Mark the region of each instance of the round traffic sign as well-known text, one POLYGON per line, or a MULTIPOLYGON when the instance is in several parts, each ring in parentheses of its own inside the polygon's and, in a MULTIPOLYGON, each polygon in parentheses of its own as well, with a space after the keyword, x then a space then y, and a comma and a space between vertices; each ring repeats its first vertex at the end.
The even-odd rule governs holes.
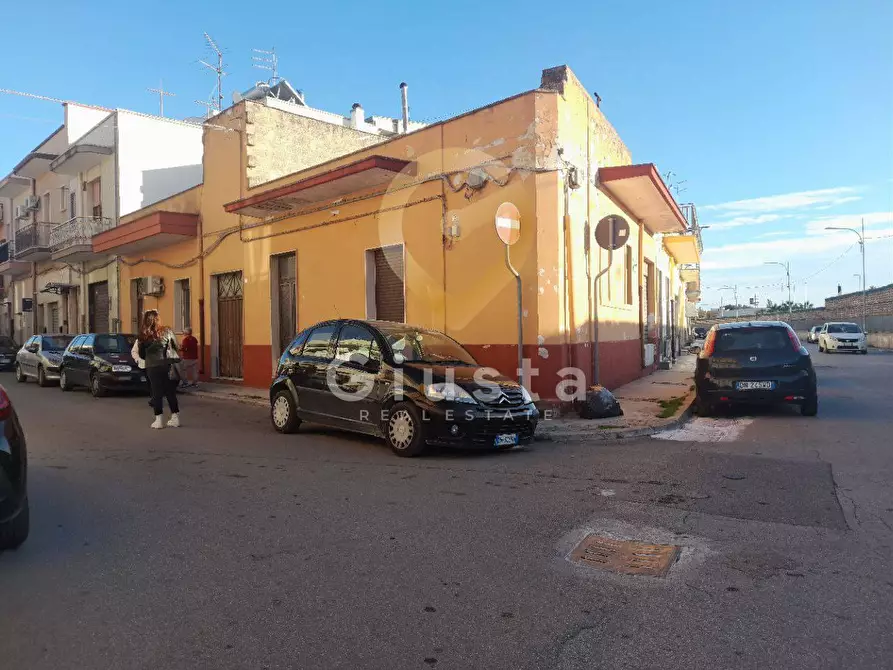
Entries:
POLYGON ((600 220, 596 226, 595 235, 597 244, 602 248, 608 250, 616 250, 621 248, 628 242, 630 229, 628 222, 622 217, 618 215, 607 215, 600 220))
POLYGON ((513 204, 509 202, 504 202, 497 209, 495 219, 495 224, 497 235, 503 243, 509 246, 513 245, 520 239, 520 213, 517 207, 513 204))

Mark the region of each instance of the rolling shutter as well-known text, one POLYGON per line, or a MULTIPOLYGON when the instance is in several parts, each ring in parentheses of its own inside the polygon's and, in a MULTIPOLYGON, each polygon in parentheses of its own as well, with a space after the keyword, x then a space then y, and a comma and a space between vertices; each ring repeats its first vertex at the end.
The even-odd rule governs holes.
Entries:
POLYGON ((109 326, 109 305, 108 282, 99 282, 88 285, 89 292, 88 295, 89 300, 88 309, 89 330, 93 333, 99 332, 101 333, 108 332, 109 326))
POLYGON ((374 250, 375 276, 375 293, 376 319, 397 322, 405 322, 404 297, 404 278, 403 245, 398 245, 374 250))

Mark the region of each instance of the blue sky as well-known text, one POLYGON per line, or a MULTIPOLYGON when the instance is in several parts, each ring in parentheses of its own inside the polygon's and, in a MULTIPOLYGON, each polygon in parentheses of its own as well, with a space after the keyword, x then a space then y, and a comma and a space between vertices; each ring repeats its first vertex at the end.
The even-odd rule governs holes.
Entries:
MULTIPOLYGON (((893 282, 893 6, 889 0, 686 1, 594 2, 565 5, 519 1, 384 4, 363 2, 247 4, 223 0, 213 3, 161 2, 137 5, 117 2, 41 3, 42 15, 57 18, 35 32, 8 28, 36 24, 35 6, 17 2, 4 9, 5 36, 0 45, 0 86, 94 104, 157 112, 157 99, 145 91, 160 81, 178 96, 165 101, 167 116, 188 117, 202 113, 194 100, 209 98, 213 77, 196 62, 209 56, 201 35, 206 29, 224 49, 229 75, 223 80, 226 99, 266 75, 251 67, 252 48, 277 48, 281 75, 306 92, 308 105, 347 114, 353 102, 361 102, 368 113, 399 116, 399 81, 408 81, 413 119, 439 120, 537 86, 542 68, 567 63, 586 86, 602 95, 602 107, 639 162, 653 162, 685 182, 679 200, 696 202, 706 229, 703 280, 705 305, 719 301, 719 286, 739 285, 739 301, 750 295, 780 300, 783 270, 764 261, 790 261, 798 301, 806 295, 818 304, 838 286, 854 291, 861 268, 855 234, 825 232, 825 225, 852 225, 865 216, 868 242, 868 283, 878 285, 893 282)), ((49 103, 0 94, 0 173, 4 173, 61 123, 61 108, 49 103)))

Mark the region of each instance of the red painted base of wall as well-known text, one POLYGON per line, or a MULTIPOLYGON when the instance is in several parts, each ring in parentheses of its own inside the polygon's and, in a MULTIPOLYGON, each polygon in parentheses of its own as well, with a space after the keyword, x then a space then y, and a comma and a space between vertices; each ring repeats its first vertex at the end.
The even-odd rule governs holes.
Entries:
MULTIPOLYGON (((591 385, 591 347, 587 344, 575 344, 569 348, 562 345, 524 345, 524 357, 530 359, 532 368, 538 371, 531 379, 532 390, 544 400, 556 400, 556 386, 563 380, 570 378, 570 374, 558 375, 559 371, 565 368, 577 368, 582 371, 587 386, 591 385)), ((600 368, 600 383, 611 390, 654 371, 652 367, 641 369, 641 348, 639 340, 600 342, 599 352, 600 368)), ((243 345, 243 377, 241 381, 216 380, 211 378, 211 346, 205 346, 204 370, 201 380, 237 384, 258 388, 268 388, 272 379, 273 372, 271 345, 243 345)), ((516 378, 517 347, 513 345, 466 345, 467 349, 482 365, 494 368, 512 378, 516 378)))
MULTIPOLYGON (((591 386, 592 364, 592 353, 590 344, 575 344, 568 347, 561 345, 523 346, 524 357, 530 359, 530 365, 538 373, 532 376, 530 388, 544 400, 553 400, 557 398, 556 387, 562 380, 571 379, 571 374, 560 375, 559 371, 565 368, 577 368, 582 371, 587 386, 591 386)), ((641 369, 641 347, 639 339, 623 341, 601 342, 599 347, 600 383, 611 390, 651 372, 653 368, 641 369)), ((517 347, 513 345, 465 345, 482 365, 493 367, 509 377, 515 378, 517 365, 517 347)))

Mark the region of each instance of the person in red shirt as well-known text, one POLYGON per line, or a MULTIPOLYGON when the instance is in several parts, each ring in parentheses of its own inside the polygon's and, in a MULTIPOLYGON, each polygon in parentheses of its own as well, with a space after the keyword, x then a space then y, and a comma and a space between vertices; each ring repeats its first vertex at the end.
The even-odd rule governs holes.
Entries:
POLYGON ((192 328, 186 328, 184 331, 185 334, 180 344, 181 367, 182 387, 194 387, 198 386, 198 341, 192 334, 192 328))

